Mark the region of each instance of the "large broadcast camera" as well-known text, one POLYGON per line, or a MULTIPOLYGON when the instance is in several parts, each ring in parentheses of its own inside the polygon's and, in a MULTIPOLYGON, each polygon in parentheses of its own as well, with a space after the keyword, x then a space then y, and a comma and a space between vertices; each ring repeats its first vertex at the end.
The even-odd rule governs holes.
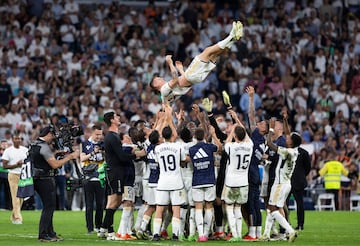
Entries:
POLYGON ((61 123, 59 129, 55 133, 56 138, 55 139, 55 149, 62 152, 67 153, 72 153, 73 151, 73 147, 72 149, 74 138, 78 137, 84 134, 82 127, 74 124, 73 122, 68 122, 70 123, 61 123))
MULTIPOLYGON (((73 123, 75 122, 68 122, 67 117, 60 118, 60 123, 57 130, 55 130, 55 134, 54 147, 58 151, 55 158, 60 159, 64 158, 65 153, 71 153, 75 150, 73 150, 74 139, 84 134, 82 127, 73 123)), ((71 190, 75 190, 82 187, 85 181, 85 177, 78 165, 74 160, 72 160, 73 167, 74 167, 78 178, 72 179, 68 179, 66 182, 66 190, 70 191, 71 190)))

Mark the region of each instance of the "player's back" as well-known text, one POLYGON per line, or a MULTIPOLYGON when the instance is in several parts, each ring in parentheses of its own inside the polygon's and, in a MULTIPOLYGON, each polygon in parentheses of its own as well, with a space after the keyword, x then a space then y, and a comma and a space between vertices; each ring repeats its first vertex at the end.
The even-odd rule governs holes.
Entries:
POLYGON ((248 185, 248 172, 251 158, 253 151, 253 144, 250 140, 250 142, 233 142, 225 144, 225 150, 229 157, 226 168, 225 181, 225 185, 231 187, 239 187, 248 185))
POLYGON ((298 148, 287 148, 278 146, 278 151, 277 151, 282 161, 280 166, 279 164, 276 169, 275 179, 275 183, 291 183, 291 179, 293 172, 295 168, 297 158, 299 154, 298 148))
POLYGON ((155 154, 156 160, 159 165, 160 172, 157 189, 160 190, 176 190, 184 188, 181 172, 181 165, 180 167, 181 161, 185 161, 185 152, 182 146, 177 143, 165 142, 155 147, 155 154))

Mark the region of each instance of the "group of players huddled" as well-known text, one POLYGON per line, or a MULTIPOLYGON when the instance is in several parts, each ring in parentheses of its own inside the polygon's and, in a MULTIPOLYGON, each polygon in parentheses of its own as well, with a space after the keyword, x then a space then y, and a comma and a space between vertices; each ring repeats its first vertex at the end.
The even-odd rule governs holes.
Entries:
POLYGON ((223 91, 223 99, 232 121, 227 123, 226 131, 221 131, 218 124, 224 117, 215 117, 212 113, 212 102, 206 97, 202 103, 202 109, 194 104, 192 109, 197 117, 199 125, 192 122, 186 122, 184 111, 174 112, 170 105, 164 104, 163 109, 159 111, 152 127, 148 127, 142 122, 129 129, 128 134, 119 134, 120 117, 113 112, 104 114, 104 121, 109 127, 104 139, 105 156, 106 162, 107 200, 104 218, 97 236, 111 240, 131 240, 138 239, 158 241, 162 238, 169 238, 167 230, 171 222, 172 240, 183 240, 203 242, 212 239, 223 239, 231 241, 252 240, 270 241, 273 225, 276 220, 285 231, 284 239, 293 242, 298 235, 284 217, 283 208, 291 188, 290 180, 295 166, 301 139, 300 135, 289 130, 286 110, 283 110, 283 121, 272 119, 256 119, 254 107, 254 87, 247 87, 246 92, 249 96, 249 127, 245 126, 231 107, 229 96, 223 91), (114 213, 122 204, 122 214, 117 232, 113 230, 114 213), (143 203, 138 212, 136 220, 133 218, 134 204, 136 196, 142 196, 143 203), (264 198, 267 213, 263 231, 260 204, 260 196, 264 198), (247 225, 247 230, 242 229, 243 217, 247 225), (123 145, 119 149, 119 141, 123 145), (261 175, 259 168, 264 170, 261 175), (176 116, 177 122, 172 121, 176 116))

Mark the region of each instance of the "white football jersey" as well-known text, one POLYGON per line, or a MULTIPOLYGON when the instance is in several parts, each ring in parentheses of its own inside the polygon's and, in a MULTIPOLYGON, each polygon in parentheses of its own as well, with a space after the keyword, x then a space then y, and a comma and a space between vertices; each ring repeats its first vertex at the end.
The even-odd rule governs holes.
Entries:
POLYGON ((279 154, 281 161, 276 167, 275 179, 274 183, 279 184, 287 183, 291 184, 291 177, 295 168, 296 162, 297 159, 299 154, 298 149, 299 148, 287 148, 279 146, 278 147, 277 153, 279 154))
POLYGON ((248 172, 253 151, 253 143, 249 138, 249 141, 241 142, 239 143, 235 142, 225 143, 225 150, 229 157, 226 168, 225 185, 229 187, 239 187, 248 185, 248 172))
MULTIPOLYGON (((193 174, 193 164, 190 162, 188 162, 185 167, 181 168, 182 176, 184 178, 192 178, 193 174)), ((185 155, 189 155, 189 148, 196 144, 196 141, 194 140, 191 142, 186 143, 180 140, 178 143, 182 145, 184 149, 185 153, 185 155)))
POLYGON ((179 98, 183 95, 184 95, 192 88, 190 87, 181 87, 177 85, 175 87, 171 89, 171 92, 167 95, 166 96, 162 95, 162 100, 165 104, 168 103, 170 104, 179 98))
POLYGON ((155 159, 159 165, 160 173, 157 188, 159 190, 178 190, 183 188, 184 186, 182 178, 181 169, 180 163, 186 159, 185 152, 184 148, 180 144, 176 143, 169 142, 165 142, 155 147, 155 159))

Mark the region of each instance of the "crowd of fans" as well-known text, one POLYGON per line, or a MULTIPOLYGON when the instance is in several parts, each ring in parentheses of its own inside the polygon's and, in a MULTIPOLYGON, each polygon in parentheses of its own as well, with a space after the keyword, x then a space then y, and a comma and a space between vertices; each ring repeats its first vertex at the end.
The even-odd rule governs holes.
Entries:
MULTIPOLYGON (((235 111, 246 120, 249 99, 243 89, 250 85, 256 88, 255 103, 257 117, 280 117, 281 110, 285 105, 290 111, 289 121, 293 129, 300 132, 308 150, 313 157, 312 168, 317 171, 328 153, 344 154, 347 158, 346 165, 352 165, 356 171, 360 164, 359 126, 360 122, 360 69, 359 65, 360 43, 360 4, 356 1, 333 1, 327 0, 289 1, 207 1, 168 0, 168 5, 161 7, 151 1, 143 8, 136 8, 114 2, 81 5, 74 0, 60 1, 56 0, 34 1, 10 0, 0 2, 0 128, 0 138, 11 143, 11 135, 14 130, 20 131, 25 147, 29 145, 44 125, 51 123, 55 124, 64 116, 85 128, 97 122, 102 122, 104 113, 115 110, 121 117, 121 130, 125 131, 136 121, 143 120, 149 124, 153 123, 155 114, 161 107, 161 98, 152 91, 148 84, 155 73, 169 79, 171 75, 165 60, 165 54, 172 54, 174 59, 182 61, 185 66, 206 47, 222 39, 230 31, 233 20, 240 20, 244 25, 244 36, 221 57, 214 72, 203 82, 194 86, 190 92, 174 103, 174 110, 184 109, 188 120, 197 120, 191 113, 191 104, 201 104, 202 98, 208 97, 214 101, 213 114, 222 114, 229 119, 221 95, 222 90, 228 91, 235 111)), ((317 175, 314 171, 310 179, 317 175)))

